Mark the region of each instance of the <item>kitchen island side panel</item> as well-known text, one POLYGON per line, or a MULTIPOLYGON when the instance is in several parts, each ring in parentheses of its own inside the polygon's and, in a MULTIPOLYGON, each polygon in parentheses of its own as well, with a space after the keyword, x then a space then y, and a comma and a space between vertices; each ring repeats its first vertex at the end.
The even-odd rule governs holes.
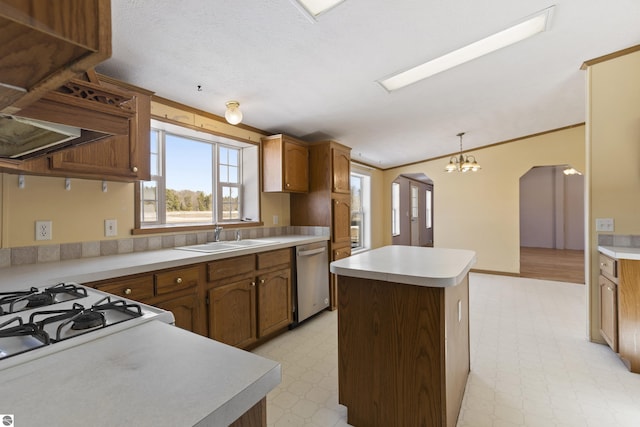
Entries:
POLYGON ((469 305, 469 278, 468 273, 457 286, 445 288, 446 355, 446 392, 447 427, 456 427, 470 369, 469 305))
POLYGON ((445 386, 445 288, 422 287, 339 275, 338 286, 339 298, 338 331, 339 402, 348 408, 348 423, 357 426, 407 426, 411 425, 444 426, 446 417, 445 386))

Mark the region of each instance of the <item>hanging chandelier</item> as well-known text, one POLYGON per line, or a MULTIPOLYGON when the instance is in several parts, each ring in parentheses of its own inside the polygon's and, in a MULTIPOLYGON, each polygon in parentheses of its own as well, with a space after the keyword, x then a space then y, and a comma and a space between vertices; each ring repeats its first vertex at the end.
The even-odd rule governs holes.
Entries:
POLYGON ((466 133, 462 132, 456 135, 460 138, 460 152, 459 156, 452 156, 449 162, 445 168, 445 171, 449 173, 456 171, 459 172, 466 172, 470 171, 475 172, 481 169, 481 166, 477 162, 473 155, 466 155, 466 156, 462 154, 462 136, 466 133))

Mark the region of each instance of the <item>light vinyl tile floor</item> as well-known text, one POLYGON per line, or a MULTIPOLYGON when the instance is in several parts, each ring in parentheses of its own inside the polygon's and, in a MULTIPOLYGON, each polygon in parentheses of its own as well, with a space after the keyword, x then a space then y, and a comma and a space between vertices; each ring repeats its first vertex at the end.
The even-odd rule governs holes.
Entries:
MULTIPOLYGON (((589 342, 587 338, 585 285, 559 282, 472 273, 470 277, 470 323, 471 369, 457 427, 504 427, 517 426, 540 427, 640 427, 640 375, 630 373, 615 354, 607 346, 589 342)), ((318 427, 347 426, 347 408, 338 404, 337 335, 337 312, 323 312, 313 319, 259 347, 253 352, 282 363, 283 382, 267 396, 267 426, 318 427)))

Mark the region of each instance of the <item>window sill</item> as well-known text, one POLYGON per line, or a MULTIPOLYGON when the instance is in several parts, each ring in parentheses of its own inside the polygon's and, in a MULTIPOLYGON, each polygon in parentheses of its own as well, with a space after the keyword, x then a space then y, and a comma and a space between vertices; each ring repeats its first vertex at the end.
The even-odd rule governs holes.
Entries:
MULTIPOLYGON (((156 225, 131 229, 131 235, 143 235, 180 232, 199 231, 212 231, 216 224, 208 223, 210 224, 176 224, 156 225)), ((241 221, 239 222, 222 222, 217 224, 219 226, 236 229, 243 228, 263 226, 265 224, 260 221, 248 222, 250 221, 241 221)))
POLYGON ((367 247, 363 247, 365 248, 352 249, 351 254, 352 255, 358 254, 359 253, 366 252, 370 250, 371 249, 367 247))

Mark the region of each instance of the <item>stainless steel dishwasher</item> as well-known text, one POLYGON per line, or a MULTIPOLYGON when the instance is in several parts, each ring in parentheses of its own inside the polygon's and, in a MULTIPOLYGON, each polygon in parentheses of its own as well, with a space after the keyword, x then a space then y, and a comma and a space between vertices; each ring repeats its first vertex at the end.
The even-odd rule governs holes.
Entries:
POLYGON ((322 241, 296 247, 296 280, 294 296, 294 326, 326 308, 329 306, 329 281, 328 250, 326 241, 322 241))

